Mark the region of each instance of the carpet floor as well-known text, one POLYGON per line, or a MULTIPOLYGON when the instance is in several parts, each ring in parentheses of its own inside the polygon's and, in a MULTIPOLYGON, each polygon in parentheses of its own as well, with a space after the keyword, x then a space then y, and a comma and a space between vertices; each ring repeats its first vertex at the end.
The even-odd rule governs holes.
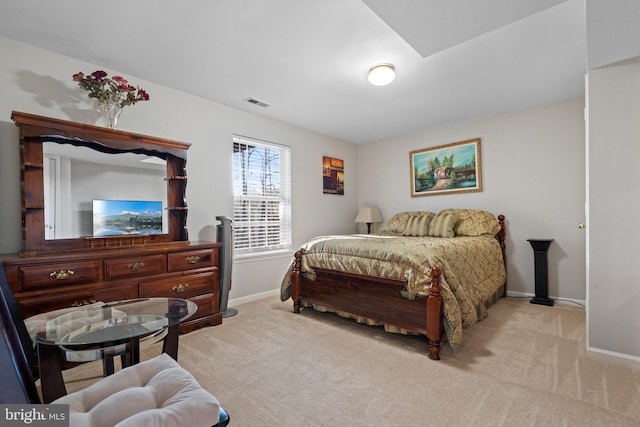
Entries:
MULTIPOLYGON (((529 304, 528 299, 504 298, 490 308, 488 317, 465 330, 462 347, 455 351, 443 343, 440 362, 429 360, 426 338, 385 333, 381 328, 362 325, 334 314, 305 310, 299 315, 293 314, 291 301, 283 303, 275 296, 234 307, 240 312, 219 326, 203 328, 180 337, 179 362, 194 375, 201 385, 215 395, 231 416, 231 425, 252 427, 265 426, 530 426, 640 426, 640 369, 587 358, 585 348, 585 310, 565 303, 550 307, 529 304)), ((64 372, 69 392, 80 389, 99 379, 102 364, 94 361, 64 372)), ((143 351, 143 360, 159 353, 161 346, 155 345, 143 351)))

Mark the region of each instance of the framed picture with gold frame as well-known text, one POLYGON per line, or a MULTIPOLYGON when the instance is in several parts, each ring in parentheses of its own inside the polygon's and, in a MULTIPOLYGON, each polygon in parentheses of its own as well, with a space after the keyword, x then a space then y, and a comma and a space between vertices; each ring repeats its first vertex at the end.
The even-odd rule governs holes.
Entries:
POLYGON ((411 197, 414 197, 482 191, 481 150, 481 138, 472 139, 413 151, 409 153, 410 163, 411 197))

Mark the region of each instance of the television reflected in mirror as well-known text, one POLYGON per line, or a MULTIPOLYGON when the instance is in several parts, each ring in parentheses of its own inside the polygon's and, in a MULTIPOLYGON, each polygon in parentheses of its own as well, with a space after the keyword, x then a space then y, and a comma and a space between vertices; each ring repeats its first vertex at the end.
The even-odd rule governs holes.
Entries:
POLYGON ((163 234, 163 216, 162 201, 124 200, 93 200, 93 237, 163 234))
MULTIPOLYGON (((79 238, 93 236, 92 200, 161 200, 167 207, 167 162, 159 157, 138 153, 104 153, 90 148, 49 141, 44 141, 43 148, 45 239, 50 240, 79 238)), ((167 214, 165 216, 164 230, 166 234, 169 229, 167 214)))

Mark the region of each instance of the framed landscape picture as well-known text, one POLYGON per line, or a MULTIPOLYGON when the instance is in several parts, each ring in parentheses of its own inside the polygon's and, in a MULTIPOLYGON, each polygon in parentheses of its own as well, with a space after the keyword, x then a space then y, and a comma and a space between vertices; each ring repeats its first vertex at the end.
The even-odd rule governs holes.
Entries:
POLYGON ((410 163, 411 197, 470 192, 482 192, 481 153, 481 142, 480 138, 469 140, 418 150, 410 152, 410 163))

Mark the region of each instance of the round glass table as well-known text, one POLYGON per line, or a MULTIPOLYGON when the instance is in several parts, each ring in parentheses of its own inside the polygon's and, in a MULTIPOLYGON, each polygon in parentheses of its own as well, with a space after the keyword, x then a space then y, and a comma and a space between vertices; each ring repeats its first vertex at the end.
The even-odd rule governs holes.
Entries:
POLYGON ((119 354, 123 355, 123 366, 128 366, 139 362, 140 340, 146 337, 159 337, 153 343, 164 337, 163 351, 177 360, 179 324, 197 312, 197 305, 191 301, 177 298, 149 298, 120 301, 75 308, 49 318, 32 335, 37 347, 40 371, 41 386, 44 402, 49 402, 66 394, 60 361, 65 359, 60 352, 81 352, 95 354, 90 360, 96 360, 106 356, 119 354))

